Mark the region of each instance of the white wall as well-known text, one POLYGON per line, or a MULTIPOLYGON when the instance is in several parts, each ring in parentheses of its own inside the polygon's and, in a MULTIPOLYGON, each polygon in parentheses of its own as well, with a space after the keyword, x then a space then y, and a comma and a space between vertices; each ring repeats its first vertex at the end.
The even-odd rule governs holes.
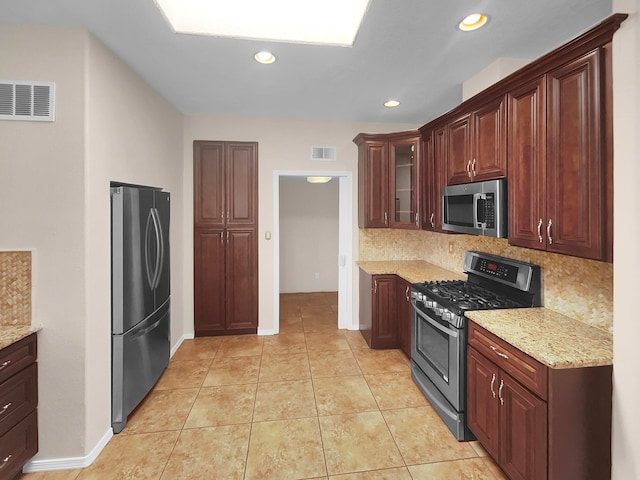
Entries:
POLYGON ((530 59, 508 58, 498 58, 472 77, 463 83, 462 90, 462 101, 465 101, 511 74, 532 61, 530 59))
POLYGON ((280 293, 337 291, 338 289, 339 181, 335 178, 324 184, 312 184, 307 182, 305 177, 280 177, 280 293))
POLYGON ((631 14, 614 37, 613 45, 614 107, 614 272, 614 351, 613 444, 612 448, 613 462, 612 479, 617 480, 640 479, 640 445, 637 435, 640 430, 640 417, 638 413, 640 394, 640 347, 640 322, 637 315, 637 300, 640 289, 638 273, 640 269, 640 191, 636 185, 640 176, 640 55, 640 0, 613 0, 613 11, 631 14))
POLYGON ((38 285, 34 306, 33 322, 43 324, 38 339, 39 389, 39 452, 34 461, 70 459, 81 461, 110 430, 110 213, 109 179, 166 187, 172 194, 172 299, 178 320, 172 327, 173 342, 182 335, 183 285, 182 276, 182 197, 182 116, 83 29, 66 27, 0 26, 0 43, 3 47, 0 75, 1 79, 52 81, 56 83, 56 122, 0 121, 0 249, 35 248, 33 283, 38 285))
POLYGON ((0 42, 1 48, 0 79, 50 81, 56 83, 56 122, 0 121, 0 249, 35 249, 33 281, 39 286, 34 300, 33 322, 42 324, 43 328, 38 337, 39 399, 38 407, 40 450, 48 457, 61 457, 81 454, 84 450, 86 405, 85 400, 85 365, 87 332, 85 286, 88 276, 85 263, 84 172, 85 139, 84 133, 85 86, 84 79, 85 31, 76 28, 0 26, 0 42))
POLYGON ((182 201, 182 162, 183 116, 153 90, 97 40, 88 36, 88 58, 87 83, 85 187, 86 251, 87 282, 86 381, 86 444, 91 447, 102 437, 110 426, 111 392, 110 378, 111 364, 110 323, 110 180, 159 187, 171 193, 170 245, 171 249, 171 342, 174 346, 183 334, 183 290, 182 271, 183 241, 182 201))
MULTIPOLYGON (((326 171, 352 171, 355 185, 357 176, 357 148, 352 140, 359 132, 381 133, 414 129, 417 125, 384 123, 377 123, 246 117, 212 116, 186 116, 185 122, 184 153, 184 192, 185 252, 183 277, 185 282, 185 331, 193 332, 193 228, 193 140, 258 141, 259 187, 259 217, 258 226, 259 250, 258 254, 259 272, 259 308, 258 313, 260 330, 267 331, 274 329, 274 290, 273 285, 274 269, 280 266, 274 264, 273 243, 280 240, 274 236, 271 240, 265 240, 265 231, 274 231, 273 170, 294 171, 319 171, 319 162, 310 161, 310 146, 316 145, 337 147, 337 161, 327 165, 326 171)), ((357 260, 358 244, 357 211, 357 188, 353 189, 353 244, 354 260, 357 260)), ((354 296, 353 309, 357 315, 357 275, 353 277, 354 296)))

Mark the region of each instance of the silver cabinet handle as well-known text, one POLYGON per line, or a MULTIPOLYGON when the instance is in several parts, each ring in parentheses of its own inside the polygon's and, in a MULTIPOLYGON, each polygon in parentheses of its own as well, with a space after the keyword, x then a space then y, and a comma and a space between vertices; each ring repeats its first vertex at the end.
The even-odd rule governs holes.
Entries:
POLYGON ((432 229, 433 228, 435 228, 434 218, 435 214, 432 212, 430 216, 430 221, 432 229))
POLYGON ((553 243, 551 235, 551 231, 552 221, 550 218, 547 225, 547 236, 549 245, 551 245, 553 243))
POLYGON ((468 177, 471 178, 471 161, 469 158, 466 169, 468 177))
POLYGON ((227 230, 227 231, 226 237, 227 243, 229 243, 229 230, 227 230))
POLYGON ((476 163, 476 159, 474 158, 472 162, 472 171, 474 178, 477 174, 475 168, 476 163))
POLYGON ((494 389, 494 385, 496 378, 496 377, 495 373, 492 373, 491 386, 490 384, 491 391, 493 398, 496 398, 496 393, 494 389))
POLYGON ((386 211, 384 214, 384 224, 386 225, 388 222, 388 215, 386 211))
POLYGON ((504 400, 502 394, 502 390, 504 386, 503 380, 501 380, 500 383, 498 394, 501 406, 502 405, 504 405, 504 400))
POLYGON ((9 461, 12 457, 12 456, 10 453, 9 455, 5 457, 2 461, 0 465, 0 470, 2 470, 7 465, 9 461))
POLYGON ((378 293, 377 292, 377 281, 374 280, 374 294, 378 293))
POLYGON ((501 352, 499 352, 495 346, 491 345, 490 344, 490 349, 499 356, 505 359, 509 359, 509 357, 505 354, 501 352))
POLYGON ((543 238, 541 232, 541 227, 543 222, 542 218, 540 218, 537 226, 537 230, 539 238, 539 243, 543 243, 543 238))
POLYGON ((224 242, 224 231, 221 231, 220 234, 221 244, 225 243, 224 242))
POLYGON ((0 365, 0 370, 4 369, 5 368, 10 365, 12 361, 11 360, 7 360, 0 365))
POLYGON ((410 293, 410 288, 407 284, 405 292, 406 300, 409 301, 410 301, 410 296, 409 291, 410 293))
POLYGON ((416 211, 415 218, 415 223, 418 228, 419 226, 419 215, 416 211))
POLYGON ((12 402, 10 402, 5 405, 4 406, 0 411, 0 415, 4 414, 11 406, 12 404, 12 402))

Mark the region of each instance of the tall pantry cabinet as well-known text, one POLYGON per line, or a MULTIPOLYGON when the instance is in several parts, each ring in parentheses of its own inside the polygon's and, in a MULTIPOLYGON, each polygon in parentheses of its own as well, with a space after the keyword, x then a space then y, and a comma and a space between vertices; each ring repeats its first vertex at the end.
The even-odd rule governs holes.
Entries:
POLYGON ((194 327, 196 336, 257 333, 258 292, 257 231, 257 142, 194 141, 194 327))

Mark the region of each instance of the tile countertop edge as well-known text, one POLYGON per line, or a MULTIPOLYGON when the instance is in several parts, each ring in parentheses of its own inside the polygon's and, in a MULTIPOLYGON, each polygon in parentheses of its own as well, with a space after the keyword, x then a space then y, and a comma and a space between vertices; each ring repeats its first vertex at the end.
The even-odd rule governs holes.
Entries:
POLYGON ((393 274, 397 275, 411 283, 417 283, 426 281, 466 279, 466 276, 461 273, 457 273, 423 260, 398 260, 394 261, 357 261, 356 263, 362 270, 371 275, 386 274, 393 274))
POLYGON ((533 308, 475 311, 466 312, 466 316, 477 324, 548 367, 555 369, 562 369, 613 365, 613 339, 610 333, 543 307, 533 308))
POLYGON ((17 325, 13 326, 0 326, 0 349, 3 349, 19 341, 33 333, 42 329, 42 325, 17 325))

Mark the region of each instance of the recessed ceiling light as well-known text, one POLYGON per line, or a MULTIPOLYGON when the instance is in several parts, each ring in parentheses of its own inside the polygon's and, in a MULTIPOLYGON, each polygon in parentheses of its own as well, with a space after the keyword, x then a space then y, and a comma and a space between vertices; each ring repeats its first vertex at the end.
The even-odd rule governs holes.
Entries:
POLYGON ((270 52, 266 51, 259 51, 261 52, 257 52, 254 56, 255 60, 263 64, 269 64, 274 63, 276 59, 274 55, 270 52))
POLYGON ((308 183, 318 184, 327 183, 332 179, 332 177, 320 176, 310 176, 306 178, 306 179, 308 183))
POLYGON ((488 18, 484 15, 479 13, 474 13, 469 15, 462 20, 459 25, 459 29, 465 31, 470 31, 475 30, 481 27, 486 24, 488 18))
POLYGON ((396 107, 400 105, 400 102, 396 100, 387 100, 383 105, 388 108, 392 108, 396 107))
POLYGON ((262 0, 155 0, 166 19, 176 33, 181 33, 298 43, 352 46, 363 18, 371 0, 272 0, 268 1, 262 0))

